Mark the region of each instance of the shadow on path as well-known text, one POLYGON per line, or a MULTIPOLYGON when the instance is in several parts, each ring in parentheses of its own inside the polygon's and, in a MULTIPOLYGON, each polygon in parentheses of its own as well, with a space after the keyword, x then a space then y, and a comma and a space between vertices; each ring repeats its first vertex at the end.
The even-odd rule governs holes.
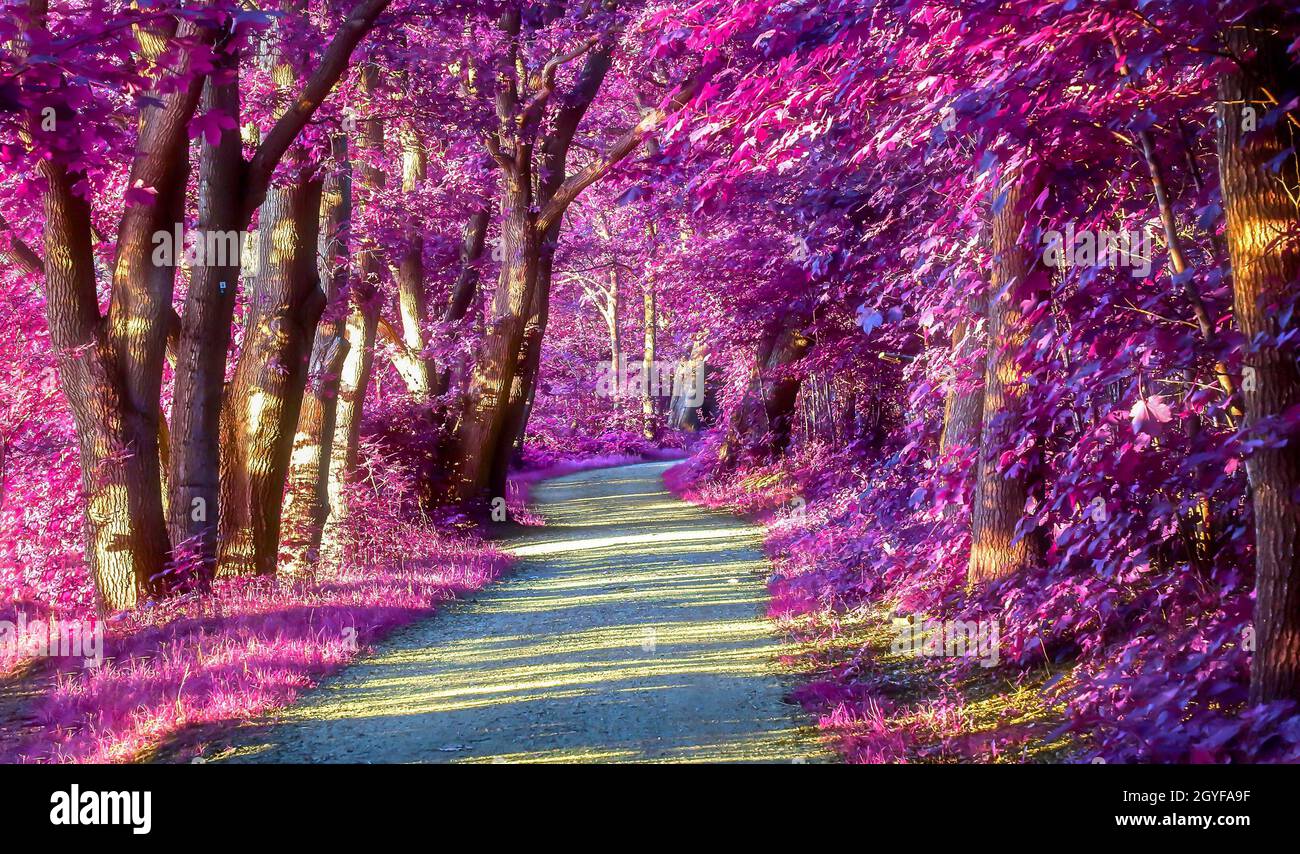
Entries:
POLYGON ((661 474, 671 463, 660 462, 578 473, 534 486, 532 499, 548 526, 525 530, 503 544, 522 559, 515 573, 467 601, 452 603, 434 618, 395 632, 370 655, 335 675, 267 725, 247 734, 221 760, 238 762, 663 761, 825 761, 814 732, 798 720, 799 710, 781 702, 784 689, 775 664, 781 644, 762 615, 768 565, 759 548, 759 528, 676 500, 663 488, 661 474))

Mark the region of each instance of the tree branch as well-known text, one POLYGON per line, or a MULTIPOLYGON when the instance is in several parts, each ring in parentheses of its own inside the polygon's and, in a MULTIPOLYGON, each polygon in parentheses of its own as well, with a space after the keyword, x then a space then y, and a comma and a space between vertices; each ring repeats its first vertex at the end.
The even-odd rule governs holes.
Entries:
POLYGON ((354 49, 374 26, 379 15, 387 9, 392 0, 360 0, 340 27, 325 52, 320 64, 290 108, 284 113, 264 139, 248 165, 246 191, 242 214, 243 220, 246 224, 264 200, 274 170, 286 151, 346 70, 354 49))
POLYGON ((12 233, 11 227, 2 214, 0 214, 0 232, 8 232, 8 248, 1 250, 22 272, 33 275, 44 273, 44 263, 38 253, 17 236, 12 233))
POLYGON ((670 100, 667 109, 655 108, 647 111, 636 125, 624 133, 614 144, 604 158, 594 160, 581 170, 566 179, 547 203, 537 220, 536 227, 542 233, 559 220, 568 206, 585 188, 606 175, 621 161, 638 148, 646 136, 654 130, 670 113, 679 110, 692 99, 703 83, 703 77, 698 77, 686 82, 670 100))
POLYGON ((559 67, 581 56, 600 42, 599 38, 593 35, 569 53, 554 57, 546 63, 540 75, 540 79, 536 87, 537 91, 525 108, 518 121, 520 128, 527 128, 532 122, 540 120, 541 115, 554 91, 555 76, 559 67))

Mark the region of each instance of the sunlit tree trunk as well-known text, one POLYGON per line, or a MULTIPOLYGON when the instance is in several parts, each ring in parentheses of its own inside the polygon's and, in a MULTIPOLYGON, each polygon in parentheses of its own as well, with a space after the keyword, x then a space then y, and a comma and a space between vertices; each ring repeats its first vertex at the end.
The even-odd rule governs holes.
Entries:
MULTIPOLYGON (((127 447, 134 450, 128 460, 131 480, 140 485, 129 502, 129 512, 148 527, 147 549, 159 567, 144 584, 155 595, 170 591, 181 579, 164 573, 163 565, 171 555, 164 510, 161 458, 162 411, 160 406, 163 366, 175 314, 172 304, 176 271, 184 246, 173 246, 171 259, 155 257, 155 235, 181 231, 189 170, 188 125, 198 106, 204 81, 203 74, 194 74, 180 90, 168 92, 160 78, 141 112, 136 150, 126 185, 154 188, 152 202, 127 201, 118 228, 107 321, 108 335, 125 383, 123 422, 127 447)), ((144 56, 159 57, 173 37, 211 43, 213 32, 197 33, 191 22, 173 23, 169 22, 153 31, 137 30, 144 56)))
POLYGON ((490 496, 505 496, 509 466, 515 453, 522 449, 540 370, 542 344, 549 319, 550 292, 556 243, 553 236, 545 239, 539 253, 532 298, 516 363, 515 375, 511 384, 503 426, 492 459, 492 469, 488 489, 490 496))
POLYGON ((321 201, 320 250, 319 276, 326 306, 315 333, 285 490, 283 534, 289 572, 304 572, 318 562, 324 528, 329 512, 329 471, 336 420, 340 381, 348 346, 344 330, 348 299, 349 232, 351 220, 351 174, 346 137, 340 135, 334 140, 333 169, 324 182, 321 201))
MULTIPOLYGON (((164 87, 160 77, 141 108, 136 151, 127 176, 127 186, 147 186, 157 190, 151 204, 128 198, 119 222, 108 315, 99 313, 88 202, 81 196, 86 177, 69 169, 62 146, 67 127, 41 128, 42 116, 33 116, 29 127, 32 137, 56 151, 53 157, 42 158, 47 316, 63 387, 76 423, 85 498, 86 552, 100 607, 109 612, 134 606, 141 595, 165 593, 172 582, 163 573, 171 553, 163 511, 159 434, 159 398, 168 331, 172 326, 175 259, 153 264, 153 234, 172 231, 182 208, 188 168, 186 127, 196 108, 203 78, 180 69, 181 88, 164 87)), ((175 31, 175 21, 167 18, 154 31, 137 28, 143 49, 158 49, 175 31)), ((22 27, 44 32, 48 8, 44 0, 32 0, 22 27)), ((213 36, 183 23, 184 36, 202 42, 213 36)))
MULTIPOLYGON (((427 323, 427 305, 425 291, 423 260, 423 236, 418 225, 413 223, 407 226, 404 238, 406 246, 398 267, 397 280, 402 342, 407 353, 411 355, 411 370, 403 375, 410 393, 417 401, 426 402, 430 398, 433 382, 433 364, 422 355, 426 343, 424 330, 427 323)), ((407 199, 413 198, 426 173, 425 154, 418 138, 408 131, 403 138, 403 157, 402 190, 407 199)))
POLYGON ((651 277, 645 282, 643 292, 643 353, 641 378, 642 396, 642 431, 646 439, 654 439, 658 432, 657 389, 652 386, 659 380, 656 362, 656 296, 654 282, 651 277))
MULTIPOLYGON (((703 408, 699 405, 690 405, 691 377, 699 377, 707 370, 706 349, 706 340, 702 332, 697 336, 689 359, 676 365, 674 369, 668 409, 668 427, 689 432, 698 432, 702 425, 701 414, 703 408)), ((726 435, 720 452, 723 457, 733 454, 737 448, 736 440, 730 432, 726 435)), ((708 391, 706 382, 705 395, 708 391)))
MULTIPOLYGON (((357 464, 360 430, 372 373, 374 350, 380 310, 380 283, 383 265, 378 246, 371 244, 357 250, 357 278, 352 287, 351 307, 346 320, 345 334, 348 345, 340 380, 328 481, 330 511, 326 531, 326 548, 336 554, 347 514, 344 485, 348 482, 357 464)), ((385 186, 385 176, 373 161, 383 149, 385 134, 382 119, 370 118, 358 124, 358 162, 353 169, 360 182, 357 206, 377 204, 377 193, 385 186)), ((362 92, 369 94, 377 88, 378 83, 373 66, 367 66, 361 73, 362 92)))
POLYGON ((1026 224, 1027 208, 1037 193, 1018 173, 1005 177, 989 217, 992 261, 991 296, 987 310, 988 339, 985 370, 980 449, 972 513, 972 540, 967 583, 974 585, 1001 579, 1025 569, 1034 558, 1032 536, 1018 536, 1028 495, 1028 474, 1023 465, 1017 473, 1004 472, 1000 456, 1010 448, 1012 435, 1020 427, 1024 403, 1025 385, 1020 352, 1030 333, 1022 311, 1022 303, 1034 296, 1034 260, 1022 234, 1026 224))
POLYGON ((221 572, 229 574, 272 574, 276 571, 284 487, 306 380, 311 343, 324 303, 318 282, 317 251, 322 186, 320 180, 300 178, 285 186, 273 187, 261 209, 258 234, 261 268, 250 293, 250 307, 241 355, 231 382, 223 414, 221 522, 221 572))
MULTIPOLYGON (((195 269, 182 317, 171 432, 176 444, 168 470, 172 491, 167 524, 175 540, 192 544, 207 572, 215 571, 219 521, 220 441, 225 373, 240 266, 237 260, 195 269)), ((238 126, 223 132, 216 146, 201 143, 199 225, 205 235, 234 232, 242 236, 265 197, 278 163, 349 65, 351 55, 391 0, 358 0, 324 51, 309 78, 296 93, 288 91, 295 73, 287 67, 277 75, 279 116, 250 160, 244 161, 239 140, 240 111, 238 75, 240 56, 228 43, 217 54, 216 68, 205 90, 205 111, 216 110, 230 116, 238 126)), ((295 1, 286 11, 301 12, 303 4, 295 1)))
POLYGON ((623 385, 623 366, 620 315, 621 304, 619 271, 616 262, 609 269, 609 288, 607 294, 607 303, 604 314, 607 324, 611 356, 610 367, 614 381, 612 386, 615 409, 621 409, 623 385))
MULTIPOLYGON (((1266 126, 1264 119, 1277 98, 1300 91, 1300 75, 1286 52, 1297 33, 1278 29, 1281 16, 1264 11, 1247 18, 1226 32, 1227 48, 1242 65, 1220 77, 1218 146, 1221 186, 1227 221, 1227 234, 1235 292, 1235 316, 1246 341, 1280 334, 1275 308, 1294 300, 1300 287, 1300 250, 1295 239, 1300 217, 1284 183, 1297 175, 1295 113, 1266 126)), ((1296 497, 1300 489, 1300 445, 1293 430, 1284 434, 1287 442, 1259 446, 1247 459, 1253 502, 1256 542, 1255 648, 1249 699, 1256 703, 1300 698, 1300 515, 1296 497)), ((1300 376, 1293 355, 1265 345, 1247 356, 1242 384, 1248 426, 1292 411, 1300 402, 1300 376)))
POLYGON ((455 497, 467 501, 482 497, 489 489, 493 475, 493 466, 510 410, 510 391, 516 375, 537 274, 538 238, 530 208, 529 176, 526 170, 503 174, 503 218, 501 230, 502 263, 488 326, 473 374, 462 418, 454 471, 455 497))
POLYGON ((166 543, 145 517, 133 516, 131 496, 150 486, 139 482, 122 452, 128 449, 122 409, 125 392, 118 367, 109 348, 102 318, 98 315, 88 205, 71 189, 81 176, 68 173, 62 164, 47 159, 41 167, 46 183, 44 195, 47 320, 58 361, 61 386, 70 406, 77 429, 85 507, 86 553, 99 602, 106 612, 132 607, 165 560, 166 543))

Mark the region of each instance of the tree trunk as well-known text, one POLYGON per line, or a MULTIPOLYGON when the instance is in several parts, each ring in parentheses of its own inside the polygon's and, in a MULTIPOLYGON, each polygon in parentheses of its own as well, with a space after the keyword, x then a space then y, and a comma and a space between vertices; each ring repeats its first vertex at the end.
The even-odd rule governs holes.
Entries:
POLYGON ((767 373, 771 376, 764 399, 764 405, 770 436, 767 450, 773 457, 783 453, 789 445, 793 423, 793 414, 801 383, 800 377, 789 368, 805 355, 811 345, 811 340, 802 332, 807 320, 792 312, 788 320, 781 328, 767 366, 767 373))
POLYGON ((493 496, 505 496, 509 465, 515 453, 522 450, 535 393, 540 368, 541 350, 549 317, 549 302, 556 237, 554 233, 545 238, 540 251, 532 297, 508 400, 505 421, 493 455, 489 494, 493 496))
POLYGON ((961 320, 954 331, 952 351, 954 375, 945 400, 944 419, 940 442, 940 457, 945 458, 954 453, 964 454, 972 448, 979 449, 984 402, 984 383, 985 359, 975 357, 980 353, 981 345, 969 321, 961 320))
MULTIPOLYGON (((171 581, 163 574, 171 553, 163 511, 159 434, 159 402, 163 364, 173 313, 174 263, 152 264, 153 234, 163 230, 171 233, 182 209, 188 168, 186 127, 197 106, 203 76, 178 69, 183 85, 164 94, 161 77, 140 110, 136 151, 126 185, 152 187, 157 193, 151 204, 127 198, 119 225, 108 316, 100 317, 88 203, 75 188, 85 177, 67 169, 68 139, 67 127, 47 133, 36 116, 29 126, 33 143, 49 152, 39 160, 44 186, 47 317, 63 388, 76 423, 85 500, 86 555, 101 611, 134 607, 140 595, 165 593, 171 581)), ((48 4, 43 0, 31 0, 24 27, 45 30, 48 4)), ((179 25, 187 38, 206 43, 214 35, 186 23, 179 25)), ((158 26, 164 40, 176 31, 170 17, 158 26)))
MULTIPOLYGON (((197 558, 201 574, 199 584, 215 575, 218 543, 220 476, 220 417, 245 224, 241 219, 243 168, 239 127, 224 130, 215 146, 201 140, 198 186, 198 230, 206 245, 219 245, 229 254, 228 236, 235 235, 234 254, 218 259, 204 257, 204 263, 193 268, 180 325, 171 426, 173 442, 168 475, 171 490, 167 526, 174 543, 197 558)), ((217 110, 232 116, 240 115, 238 77, 226 82, 206 81, 203 97, 204 112, 217 110)), ((238 55, 227 58, 228 73, 237 74, 238 55)))
POLYGON ((221 522, 222 535, 221 552, 222 573, 273 575, 277 565, 283 493, 306 380, 310 343, 325 303, 318 285, 317 252, 322 188, 320 180, 300 179, 287 186, 271 188, 262 207, 259 224, 259 254, 262 267, 253 286, 243 348, 230 388, 223 414, 221 522))
MULTIPOLYGON (((1227 235, 1234 281, 1236 317, 1246 341, 1279 335, 1275 308, 1293 301, 1300 283, 1300 248, 1296 245, 1297 208, 1288 196, 1283 180, 1296 174, 1295 129, 1288 116, 1269 126, 1264 121, 1273 99, 1300 90, 1300 78, 1285 49, 1296 34, 1278 31, 1278 17, 1262 11, 1229 30, 1225 37, 1229 51, 1241 60, 1242 67, 1220 77, 1218 147, 1222 193, 1227 219, 1227 235), (1282 156, 1281 168, 1268 164, 1282 156)), ((1300 544, 1297 540, 1300 512, 1295 497, 1300 486, 1300 448, 1293 430, 1280 436, 1288 441, 1258 448, 1247 458, 1255 518, 1257 583, 1254 622, 1256 641, 1249 698, 1255 703, 1300 698, 1300 544)), ((1266 345, 1248 357, 1242 381, 1247 426, 1287 413, 1300 403, 1300 377, 1293 356, 1266 345)))
POLYGON ((1018 174, 1011 174, 1002 185, 1002 196, 994 202, 990 220, 992 269, 988 314, 988 334, 980 447, 972 517, 972 540, 967 583, 973 585, 1005 578, 1026 568, 1034 558, 1031 536, 1017 536, 1028 494, 1028 478, 1023 466, 1014 474, 1004 472, 999 458, 1010 448, 1012 435, 1019 428, 1024 402, 1025 384, 1019 358, 1029 332, 1022 313, 1022 302, 1034 296, 1034 261, 1020 237, 1026 222, 1026 209, 1038 192, 1018 174))
POLYGON ((315 333, 286 486, 283 526, 287 568, 293 573, 303 572, 318 564, 324 528, 329 512, 329 471, 337 418, 337 405, 342 371, 348 348, 344 329, 348 298, 348 236, 351 220, 351 172, 348 160, 346 137, 340 136, 334 140, 334 171, 326 178, 321 199, 320 245, 322 257, 319 274, 326 306, 315 333))
MULTIPOLYGON (((407 351, 415 358, 409 376, 404 375, 411 395, 419 402, 426 402, 430 399, 433 383, 433 365, 422 355, 426 344, 424 330, 427 323, 427 307, 424 289, 423 237, 417 224, 411 222, 406 229, 404 239, 406 246, 397 271, 398 298, 401 324, 401 339, 407 351)), ((412 198, 426 174, 424 151, 414 134, 408 132, 404 137, 402 189, 407 198, 412 198)))
POLYGON ((482 497, 492 484, 493 464, 510 410, 510 390, 515 378, 537 278, 539 243, 529 202, 529 176, 525 172, 504 175, 504 218, 501 227, 502 265, 492 307, 492 316, 471 381, 462 418, 453 474, 453 494, 458 500, 471 501, 482 497))
MULTIPOLYGON (((168 527, 177 542, 187 542, 197 553, 206 572, 215 572, 219 518, 220 444, 223 387, 240 263, 229 263, 195 268, 184 311, 177 366, 172 432, 176 444, 168 474, 173 491, 169 504, 168 527)), ((241 237, 264 199, 275 168, 348 66, 353 50, 372 28, 390 0, 358 0, 322 54, 314 71, 296 94, 281 86, 276 96, 281 108, 276 122, 248 163, 243 160, 240 142, 239 55, 227 45, 218 53, 215 72, 204 88, 205 112, 215 109, 233 118, 237 126, 223 132, 216 147, 201 142, 199 226, 205 236, 236 232, 241 237)), ((294 81, 294 71, 286 65, 286 74, 276 80, 294 81)), ((304 5, 296 1, 287 12, 300 13, 304 5)))
POLYGON ((656 360, 656 297, 653 279, 648 279, 644 285, 643 298, 643 353, 641 379, 642 393, 642 431, 646 439, 653 440, 658 434, 657 401, 659 391, 657 387, 658 375, 656 360))
MULTIPOLYGON (((354 304, 346 319, 345 336, 348 347, 341 372, 336 409, 336 417, 328 475, 328 493, 330 509, 326 531, 327 548, 336 556, 348 510, 343 486, 349 481, 358 461, 360 424, 372 372, 374 347, 378 320, 378 308, 373 299, 359 305, 354 304)), ((368 266, 364 261, 360 270, 364 276, 368 266)))
POLYGON ((613 376, 612 392, 616 411, 620 411, 622 407, 623 375, 624 362, 622 356, 620 314, 621 305, 620 294, 620 284, 617 264, 613 263, 609 272, 609 289, 607 295, 607 303, 604 313, 607 324, 611 356, 610 369, 613 376))
POLYGON ((138 482, 138 468, 127 465, 126 452, 137 454, 128 444, 122 413, 125 389, 107 341, 103 321, 98 313, 88 204, 71 189, 82 178, 68 173, 61 163, 48 159, 41 165, 46 184, 44 196, 44 231, 47 320, 58 361, 61 385, 74 417, 80 453, 87 559, 101 610, 109 612, 133 607, 166 558, 166 540, 146 517, 133 514, 133 496, 149 490, 151 484, 138 482))
MULTIPOLYGON (((465 317, 477 294, 479 278, 478 262, 482 255, 491 212, 490 207, 483 204, 467 221, 462 232, 462 243, 459 256, 460 270, 452 291, 451 298, 443 315, 443 322, 448 325, 459 322, 465 317)), ((441 365, 434 373, 431 389, 431 396, 438 397, 446 393, 450 385, 451 375, 451 365, 441 365)))
MULTIPOLYGON (((358 252, 358 278, 354 286, 345 331, 348 346, 340 381, 328 481, 330 513, 326 529, 327 548, 337 557, 347 510, 344 488, 357 464, 360 428, 372 373, 374 347, 380 312, 380 286, 383 264, 377 247, 369 244, 358 252)), ((353 170, 360 173, 361 193, 359 205, 377 204, 377 193, 385 186, 385 176, 371 161, 384 146, 384 126, 380 119, 368 119, 360 124, 358 145, 361 161, 353 170)), ((377 88, 378 83, 373 66, 367 66, 362 75, 362 91, 369 94, 377 88)))

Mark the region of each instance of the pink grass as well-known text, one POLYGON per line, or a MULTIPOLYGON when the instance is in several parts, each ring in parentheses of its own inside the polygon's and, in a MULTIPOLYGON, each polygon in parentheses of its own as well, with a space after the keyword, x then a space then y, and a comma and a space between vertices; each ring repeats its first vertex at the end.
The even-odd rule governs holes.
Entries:
POLYGON ((258 580, 221 581, 213 595, 167 605, 165 611, 113 627, 106 641, 106 661, 97 670, 67 663, 52 676, 49 688, 29 708, 35 728, 12 743, 0 743, 1 762, 128 762, 159 745, 194 728, 240 722, 285 707, 324 676, 341 668, 369 645, 400 626, 433 614, 441 602, 491 583, 508 563, 505 556, 478 543, 454 544, 426 537, 421 556, 389 565, 349 568, 332 577, 289 584, 258 580))

